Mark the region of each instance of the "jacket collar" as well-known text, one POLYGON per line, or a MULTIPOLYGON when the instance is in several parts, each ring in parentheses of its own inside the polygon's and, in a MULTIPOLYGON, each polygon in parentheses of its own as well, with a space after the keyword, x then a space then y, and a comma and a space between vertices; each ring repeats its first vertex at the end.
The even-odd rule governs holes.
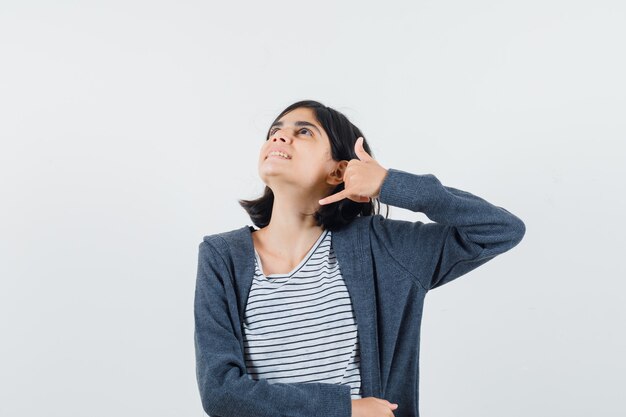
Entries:
MULTIPOLYGON (((379 359, 376 297, 369 236, 368 229, 371 216, 356 217, 349 225, 332 232, 331 244, 335 252, 341 273, 350 295, 356 318, 360 348, 361 369, 362 397, 374 396, 380 398, 381 394, 380 367, 379 359)), ((254 274, 254 246, 251 234, 253 230, 252 226, 248 225, 220 235, 227 240, 231 257, 229 261, 234 269, 235 285, 237 292, 239 317, 243 318, 249 292, 254 274), (243 262, 236 262, 236 260, 246 260, 243 262)))

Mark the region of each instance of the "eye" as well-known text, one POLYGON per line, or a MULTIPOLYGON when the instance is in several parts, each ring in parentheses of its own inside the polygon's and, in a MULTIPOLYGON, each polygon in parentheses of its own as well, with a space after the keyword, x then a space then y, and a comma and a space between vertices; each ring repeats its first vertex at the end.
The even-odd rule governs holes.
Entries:
MULTIPOLYGON (((302 128, 298 131, 300 132, 304 130, 308 132, 312 135, 312 131, 306 128, 302 128)), ((276 127, 275 127, 270 130, 269 135, 270 135, 274 134, 277 129, 276 127)))

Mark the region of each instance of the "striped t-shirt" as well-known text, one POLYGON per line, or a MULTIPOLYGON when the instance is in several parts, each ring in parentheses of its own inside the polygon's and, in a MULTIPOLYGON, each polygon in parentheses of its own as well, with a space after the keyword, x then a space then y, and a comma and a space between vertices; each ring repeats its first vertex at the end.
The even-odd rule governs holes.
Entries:
POLYGON ((360 356, 356 321, 349 294, 342 277, 331 243, 331 231, 325 229, 299 264, 290 273, 264 275, 260 257, 255 248, 255 271, 244 315, 244 340, 245 358, 248 376, 253 380, 264 379, 271 383, 279 382, 294 383, 318 382, 349 385, 351 389, 351 399, 361 398, 360 356))

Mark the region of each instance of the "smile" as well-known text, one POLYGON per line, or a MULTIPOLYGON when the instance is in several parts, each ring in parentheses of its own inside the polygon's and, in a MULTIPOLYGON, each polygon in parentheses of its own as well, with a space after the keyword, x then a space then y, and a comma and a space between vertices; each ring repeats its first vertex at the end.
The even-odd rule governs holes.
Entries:
POLYGON ((273 151, 268 154, 268 158, 273 157, 284 159, 291 159, 291 157, 283 152, 279 151, 273 151))

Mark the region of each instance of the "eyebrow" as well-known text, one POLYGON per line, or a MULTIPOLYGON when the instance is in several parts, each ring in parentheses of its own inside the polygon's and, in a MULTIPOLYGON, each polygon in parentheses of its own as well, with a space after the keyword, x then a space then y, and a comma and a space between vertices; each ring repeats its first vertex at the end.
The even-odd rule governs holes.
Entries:
MULTIPOLYGON (((313 124, 309 122, 305 121, 297 121, 293 124, 296 126, 308 126, 312 127, 317 131, 320 136, 322 136, 322 135, 319 129, 313 124)), ((282 127, 284 122, 280 121, 274 123, 270 126, 270 130, 275 126, 282 127)))

